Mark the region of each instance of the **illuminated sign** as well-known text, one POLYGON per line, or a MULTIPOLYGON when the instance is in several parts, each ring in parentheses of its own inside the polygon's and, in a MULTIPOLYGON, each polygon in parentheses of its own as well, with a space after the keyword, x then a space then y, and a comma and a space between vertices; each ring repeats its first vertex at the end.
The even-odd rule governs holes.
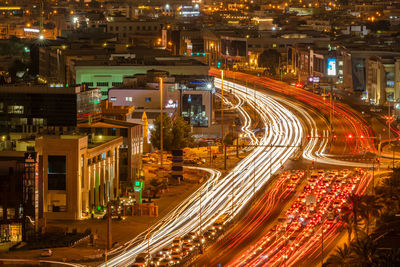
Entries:
POLYGON ((177 108, 177 103, 175 102, 171 99, 167 102, 169 103, 164 107, 167 108, 177 108))
POLYGON ((25 33, 26 32, 38 33, 41 31, 39 29, 29 28, 24 28, 25 33))
POLYGON ((134 186, 134 191, 136 192, 140 192, 142 190, 143 186, 143 181, 135 181, 134 186))
POLYGON ((334 58, 330 58, 328 59, 327 74, 330 76, 335 76, 337 75, 336 66, 336 59, 334 58))
POLYGON ((317 77, 310 77, 309 76, 308 81, 314 83, 319 83, 320 81, 320 77, 316 76, 317 77))

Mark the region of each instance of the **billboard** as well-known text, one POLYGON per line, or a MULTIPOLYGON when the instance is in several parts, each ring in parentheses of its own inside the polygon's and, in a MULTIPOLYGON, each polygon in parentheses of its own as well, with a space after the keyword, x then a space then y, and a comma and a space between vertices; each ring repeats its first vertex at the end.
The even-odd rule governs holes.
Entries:
POLYGON ((336 59, 334 58, 328 58, 327 71, 327 75, 330 76, 336 76, 337 74, 336 65, 337 67, 336 63, 336 59))

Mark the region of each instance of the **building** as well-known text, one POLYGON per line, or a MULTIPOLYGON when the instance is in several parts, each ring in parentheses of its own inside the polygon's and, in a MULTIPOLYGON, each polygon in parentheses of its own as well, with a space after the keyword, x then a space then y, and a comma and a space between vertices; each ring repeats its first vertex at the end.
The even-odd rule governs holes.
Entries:
POLYGON ((73 69, 74 76, 70 79, 79 84, 86 84, 89 88, 96 87, 101 89, 103 100, 108 98, 108 89, 121 85, 125 76, 132 76, 132 75, 145 73, 149 70, 155 69, 169 72, 172 75, 208 75, 209 66, 195 60, 177 56, 164 56, 156 57, 152 56, 151 50, 142 50, 146 55, 141 54, 138 52, 129 57, 116 57, 111 60, 83 61, 76 61, 73 69))
POLYGON ((48 86, 36 86, 22 85, 20 86, 2 86, 0 90, 0 133, 19 132, 42 132, 44 131, 58 133, 70 130, 77 125, 79 119, 87 119, 94 120, 101 115, 100 96, 99 89, 92 89, 88 90, 84 87, 77 87, 73 86, 69 87, 48 86))
POLYGON ((213 105, 214 86, 212 77, 200 75, 169 75, 165 72, 152 70, 146 73, 148 75, 138 75, 130 77, 125 77, 123 84, 118 87, 109 89, 109 101, 115 106, 134 106, 135 109, 128 121, 141 123, 143 112, 146 112, 149 122, 149 127, 151 128, 152 121, 159 115, 161 106, 159 78, 163 76, 163 104, 163 111, 171 116, 180 115, 194 127, 210 127, 214 118, 213 105))
POLYGON ((45 136, 36 138, 35 149, 43 162, 38 163, 43 167, 39 170, 43 178, 43 209, 46 219, 80 220, 90 215, 90 211, 100 206, 106 206, 109 200, 115 199, 119 194, 119 148, 123 143, 123 137, 96 135, 92 135, 89 141, 89 136, 73 135, 62 135, 58 136, 45 136))
POLYGON ((400 77, 398 73, 400 72, 400 58, 372 56, 367 58, 366 63, 366 96, 370 103, 377 105, 382 105, 388 102, 393 102, 400 103, 400 92, 399 94, 400 86, 400 77))
MULTIPOLYGON (((26 241, 33 237, 44 225, 43 220, 42 199, 41 197, 43 192, 38 170, 39 166, 38 158, 36 152, 10 151, 0 151, 0 243, 7 242, 15 242, 26 241)), ((4 146, 4 137, 2 143, 4 146)))
POLYGON ((121 194, 133 188, 134 181, 141 178, 143 145, 143 134, 142 125, 135 123, 107 118, 104 117, 97 121, 89 123, 88 121, 77 124, 77 132, 84 135, 93 136, 105 136, 122 137, 123 142, 119 149, 119 178, 121 190, 121 194))

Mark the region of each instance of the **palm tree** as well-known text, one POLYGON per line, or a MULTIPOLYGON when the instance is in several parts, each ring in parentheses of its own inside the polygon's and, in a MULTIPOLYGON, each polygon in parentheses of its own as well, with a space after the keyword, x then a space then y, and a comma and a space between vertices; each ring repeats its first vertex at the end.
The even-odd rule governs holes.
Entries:
POLYGON ((351 238, 353 230, 353 222, 354 218, 353 214, 349 211, 347 211, 342 214, 340 218, 344 223, 346 225, 344 225, 347 230, 348 236, 348 244, 352 243, 351 242, 351 238))
POLYGON ((352 258, 352 250, 350 246, 349 246, 345 243, 343 247, 344 248, 338 247, 336 248, 333 254, 330 255, 326 262, 326 266, 339 266, 343 267, 345 266, 349 266, 350 259, 352 258))
POLYGON ((377 261, 377 266, 382 266, 391 267, 400 266, 400 249, 396 248, 398 249, 393 249, 381 251, 379 254, 377 261))
POLYGON ((362 204, 362 196, 354 194, 349 196, 349 200, 351 208, 351 212, 353 217, 353 229, 355 230, 354 232, 357 242, 359 239, 358 232, 359 228, 358 230, 359 219, 361 216, 365 211, 362 204))
POLYGON ((364 219, 365 225, 364 229, 365 229, 368 236, 369 232, 371 220, 374 216, 376 218, 380 216, 381 212, 380 212, 383 207, 380 203, 380 201, 375 196, 371 195, 365 195, 361 197, 360 216, 364 219))
POLYGON ((375 262, 376 264, 377 256, 377 248, 375 242, 367 235, 364 236, 364 237, 360 239, 355 241, 351 246, 352 251, 354 254, 354 258, 352 262, 351 261, 352 266, 370 266, 374 265, 375 262))

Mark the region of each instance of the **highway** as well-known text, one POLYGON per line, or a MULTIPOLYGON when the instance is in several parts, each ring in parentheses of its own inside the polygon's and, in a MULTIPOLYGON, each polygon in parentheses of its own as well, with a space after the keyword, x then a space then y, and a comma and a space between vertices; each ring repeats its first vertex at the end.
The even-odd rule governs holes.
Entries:
MULTIPOLYGON (((233 86, 236 95, 240 100, 237 107, 244 120, 243 133, 251 140, 250 144, 258 146, 222 179, 219 172, 208 169, 203 170, 210 172, 211 176, 209 180, 180 205, 163 218, 148 231, 141 234, 120 248, 110 252, 107 266, 126 266, 134 262, 135 257, 138 253, 147 252, 148 246, 151 254, 170 244, 175 237, 184 235, 189 232, 207 228, 222 214, 226 214, 230 220, 245 207, 253 199, 254 193, 266 184, 273 173, 279 169, 300 147, 304 138, 304 131, 299 119, 281 104, 267 95, 242 86, 226 83, 226 87, 233 86), (265 134, 258 140, 251 129, 251 119, 243 107, 244 103, 257 111, 265 129, 265 134), (202 219, 201 226, 199 222, 200 210, 202 219), (254 165, 257 171, 254 172, 254 165)), ((218 88, 220 85, 220 80, 216 78, 215 83, 218 88)))
MULTIPOLYGON (((258 88, 260 95, 264 88, 274 88, 266 92, 273 95, 276 100, 286 106, 301 120, 308 137, 302 154, 303 158, 331 167, 339 166, 371 168, 371 162, 357 162, 359 150, 376 152, 373 142, 372 131, 365 121, 347 107, 336 103, 335 114, 332 119, 332 125, 336 135, 340 135, 339 141, 333 138, 329 123, 329 108, 325 109, 327 103, 321 97, 303 90, 287 93, 297 89, 291 88, 282 88, 283 83, 270 81, 266 84, 264 79, 245 74, 231 73, 227 75, 241 79, 241 85, 245 79, 260 84, 258 88), (344 152, 348 152, 350 161, 335 159, 344 152), (348 133, 352 133, 354 140, 349 140, 348 133), (277 90, 280 94, 273 94, 277 90)), ((287 193, 287 188, 284 188, 281 178, 271 184, 267 189, 264 196, 255 204, 244 218, 236 223, 224 237, 208 249, 206 253, 196 261, 196 266, 215 265, 220 264, 225 265, 241 254, 246 255, 251 260, 253 255, 257 255, 258 248, 257 241, 265 239, 265 228, 271 221, 273 215, 279 214, 283 206, 290 198, 287 193)), ((336 230, 339 224, 326 236, 326 244, 331 244, 340 232, 336 230)), ((363 193, 371 180, 371 176, 365 175, 360 187, 363 193)), ((230 89, 235 88, 240 88, 240 85, 236 85, 226 82, 224 88, 230 89)), ((239 258, 230 266, 237 266, 247 261, 239 258)), ((304 162, 297 163, 297 167, 306 166, 310 167, 311 163, 304 162)), ((232 89, 232 93, 238 93, 232 89)))

